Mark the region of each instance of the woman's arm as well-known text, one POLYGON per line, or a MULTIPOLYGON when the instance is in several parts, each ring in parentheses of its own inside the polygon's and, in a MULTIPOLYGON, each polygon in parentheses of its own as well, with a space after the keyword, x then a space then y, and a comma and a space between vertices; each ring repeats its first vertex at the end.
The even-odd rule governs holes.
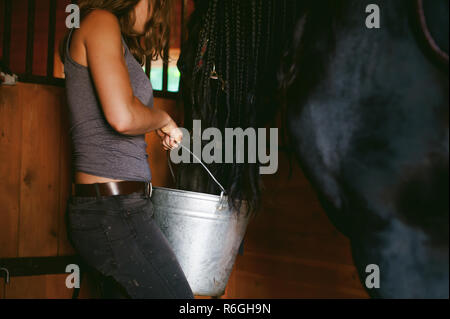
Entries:
POLYGON ((178 127, 166 112, 153 108, 149 108, 141 103, 139 99, 134 96, 124 56, 119 21, 113 14, 103 10, 95 10, 85 18, 80 30, 86 53, 86 61, 91 73, 102 108, 108 123, 117 131, 126 135, 138 135, 161 129, 167 134, 172 136, 176 141, 180 142, 179 132, 170 133, 178 127))

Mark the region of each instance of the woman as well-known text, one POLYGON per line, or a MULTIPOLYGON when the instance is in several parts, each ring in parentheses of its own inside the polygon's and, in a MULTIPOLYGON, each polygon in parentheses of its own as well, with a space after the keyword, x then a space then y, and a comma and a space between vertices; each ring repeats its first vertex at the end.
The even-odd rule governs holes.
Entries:
POLYGON ((153 108, 152 85, 140 66, 146 56, 155 59, 159 57, 165 58, 163 49, 167 41, 167 27, 170 5, 168 0, 80 0, 79 4, 81 15, 81 24, 79 29, 70 30, 64 42, 62 53, 65 68, 67 97, 69 106, 75 177, 75 192, 68 204, 68 230, 73 245, 86 262, 117 288, 110 296, 121 296, 135 298, 193 298, 193 294, 170 246, 152 218, 153 212, 150 199, 151 175, 147 160, 145 134, 156 130, 166 151, 176 147, 183 137, 181 131, 166 112, 153 108))

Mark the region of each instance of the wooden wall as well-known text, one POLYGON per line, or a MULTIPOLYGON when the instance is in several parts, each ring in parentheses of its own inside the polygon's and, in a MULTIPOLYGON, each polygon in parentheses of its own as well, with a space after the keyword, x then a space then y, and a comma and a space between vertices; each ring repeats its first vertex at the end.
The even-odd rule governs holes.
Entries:
POLYGON ((0 171, 0 177, 4 182, 0 184, 0 198, 2 218, 0 237, 0 257, 56 256, 72 253, 71 249, 65 244, 62 223, 61 212, 64 207, 64 202, 67 197, 69 178, 66 164, 68 159, 67 149, 68 139, 61 131, 65 123, 64 94, 63 90, 51 87, 25 84, 20 84, 15 87, 0 87, 0 127, 1 131, 0 148, 0 159, 2 163, 0 171))
MULTIPOLYGON (((73 255, 74 251, 67 240, 64 222, 65 205, 70 189, 70 143, 67 133, 67 111, 65 105, 64 89, 55 87, 20 83, 14 87, 0 87, 0 189, 0 258, 73 255)), ((313 192, 298 166, 294 166, 293 178, 288 179, 288 163, 284 155, 280 153, 280 169, 276 175, 264 177, 266 188, 262 212, 251 222, 246 236, 244 257, 239 255, 224 298, 361 298, 368 297, 359 282, 352 260, 347 239, 338 233, 330 223, 319 205, 313 192)), ((0 278, 0 298, 71 298, 72 292, 65 287, 65 274, 28 277, 14 277, 6 287, 0 278)), ((147 137, 150 164, 152 169, 153 181, 156 186, 167 186, 170 181, 165 155, 154 133, 147 137)), ((176 118, 181 119, 173 101, 155 99, 155 105, 166 110, 176 118)), ((80 298, 97 297, 91 282, 85 279, 80 298)))

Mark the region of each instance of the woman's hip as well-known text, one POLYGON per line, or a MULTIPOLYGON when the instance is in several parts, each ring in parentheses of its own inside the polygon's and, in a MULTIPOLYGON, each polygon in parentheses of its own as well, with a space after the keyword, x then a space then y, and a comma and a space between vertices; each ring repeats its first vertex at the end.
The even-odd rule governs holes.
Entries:
POLYGON ((78 197, 74 196, 69 199, 67 209, 67 225, 69 238, 76 249, 92 266, 96 266, 100 263, 105 263, 105 260, 115 259, 115 250, 114 246, 118 244, 122 241, 138 237, 139 232, 136 228, 136 225, 143 224, 148 224, 152 222, 153 208, 151 200, 142 194, 138 193, 133 194, 98 198, 94 197, 78 197))

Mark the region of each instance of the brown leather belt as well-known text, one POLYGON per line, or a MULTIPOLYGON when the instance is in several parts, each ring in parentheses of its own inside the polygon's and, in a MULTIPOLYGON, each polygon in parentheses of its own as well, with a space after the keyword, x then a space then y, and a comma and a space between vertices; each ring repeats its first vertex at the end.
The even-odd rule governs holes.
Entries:
POLYGON ((124 181, 122 182, 113 182, 93 184, 74 184, 74 196, 81 197, 96 197, 109 196, 128 195, 134 193, 141 193, 147 197, 151 197, 152 191, 152 186, 151 182, 144 182, 124 181))

